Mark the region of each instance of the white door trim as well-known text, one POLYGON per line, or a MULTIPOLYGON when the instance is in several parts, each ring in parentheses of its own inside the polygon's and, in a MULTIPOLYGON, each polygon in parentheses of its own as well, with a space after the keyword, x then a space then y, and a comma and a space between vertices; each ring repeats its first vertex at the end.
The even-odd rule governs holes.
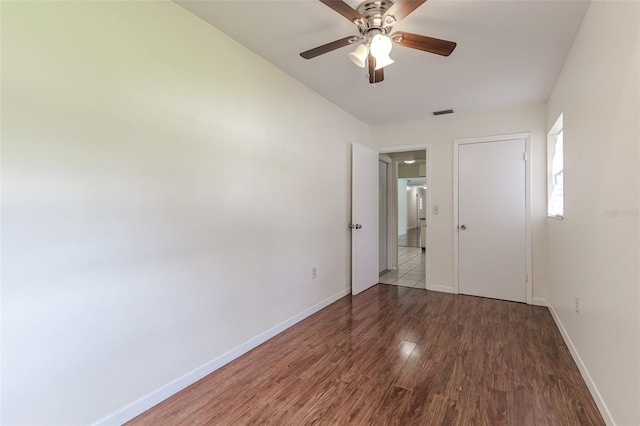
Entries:
MULTIPOLYGON (((431 290, 431 246, 432 218, 431 195, 432 191, 431 170, 431 143, 427 144, 381 148, 379 151, 381 154, 398 152, 426 150, 426 177, 427 185, 425 201, 426 221, 426 233, 425 258, 425 279, 426 289, 431 290)), ((395 255, 395 265, 397 268, 397 232, 393 232, 395 240, 389 240, 394 241, 395 255)), ((390 209, 389 216, 394 215, 395 223, 395 229, 397 229, 397 208, 395 209, 390 209)), ((393 177, 397 183, 397 170, 393 177)), ((395 192, 397 192, 397 185, 391 185, 392 188, 395 187, 395 192)), ((397 193, 394 197, 397 203, 397 193)))
POLYGON ((387 255, 385 268, 388 270, 392 270, 395 261, 397 264, 397 250, 395 258, 391 255, 393 248, 393 243, 390 239, 390 234, 389 230, 393 227, 393 219, 390 215, 389 207, 393 196, 392 188, 393 180, 393 162, 390 157, 383 155, 379 155, 379 161, 386 163, 387 183, 386 199, 383 200, 387 208, 387 221, 386 225, 387 233, 386 240, 387 242, 386 247, 387 255))
POLYGON ((459 185, 458 176, 459 168, 458 161, 459 145, 525 139, 525 197, 526 243, 526 272, 527 276, 526 285, 526 304, 533 304, 532 280, 533 282, 532 263, 531 211, 532 184, 531 155, 531 132, 521 133, 493 136, 475 138, 455 139, 453 145, 453 254, 453 279, 454 293, 459 295, 459 274, 458 243, 459 230, 458 215, 458 197, 459 185))

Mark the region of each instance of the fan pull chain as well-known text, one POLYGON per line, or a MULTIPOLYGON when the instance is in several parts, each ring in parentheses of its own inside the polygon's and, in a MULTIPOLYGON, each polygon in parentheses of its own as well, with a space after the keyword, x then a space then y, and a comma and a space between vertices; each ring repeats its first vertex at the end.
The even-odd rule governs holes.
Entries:
MULTIPOLYGON (((374 70, 373 79, 374 82, 369 84, 372 86, 372 90, 375 90, 376 88, 376 84, 377 82, 375 80, 375 72, 374 70)), ((370 81, 371 77, 371 73, 367 70, 365 74, 367 81, 370 81)))

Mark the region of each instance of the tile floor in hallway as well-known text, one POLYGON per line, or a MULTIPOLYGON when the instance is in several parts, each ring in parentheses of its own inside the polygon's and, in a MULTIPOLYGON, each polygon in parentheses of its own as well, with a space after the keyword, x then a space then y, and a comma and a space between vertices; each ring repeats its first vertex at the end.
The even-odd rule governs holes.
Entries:
POLYGON ((395 271, 389 271, 380 276, 379 281, 381 283, 409 287, 426 289, 425 278, 425 255, 419 247, 398 247, 398 254, 399 269, 395 271))

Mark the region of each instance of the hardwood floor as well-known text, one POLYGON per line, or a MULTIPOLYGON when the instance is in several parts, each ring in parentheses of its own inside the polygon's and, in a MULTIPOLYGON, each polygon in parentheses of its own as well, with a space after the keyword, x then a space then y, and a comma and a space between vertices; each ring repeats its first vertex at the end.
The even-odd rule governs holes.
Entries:
POLYGON ((190 424, 231 425, 301 425, 312 424, 335 425, 445 425, 600 425, 604 423, 588 390, 547 308, 474 297, 431 292, 418 289, 379 284, 355 297, 347 296, 289 329, 132 420, 129 425, 190 424))

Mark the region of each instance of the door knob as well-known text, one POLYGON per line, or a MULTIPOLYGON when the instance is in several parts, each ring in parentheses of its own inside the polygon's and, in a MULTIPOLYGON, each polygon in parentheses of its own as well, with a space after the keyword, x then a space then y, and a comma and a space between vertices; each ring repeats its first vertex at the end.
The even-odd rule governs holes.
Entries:
POLYGON ((465 226, 464 224, 460 226, 460 229, 465 230, 467 229, 466 224, 465 226))
POLYGON ((358 224, 356 224, 355 227, 355 229, 361 229, 362 227, 362 225, 358 224))

